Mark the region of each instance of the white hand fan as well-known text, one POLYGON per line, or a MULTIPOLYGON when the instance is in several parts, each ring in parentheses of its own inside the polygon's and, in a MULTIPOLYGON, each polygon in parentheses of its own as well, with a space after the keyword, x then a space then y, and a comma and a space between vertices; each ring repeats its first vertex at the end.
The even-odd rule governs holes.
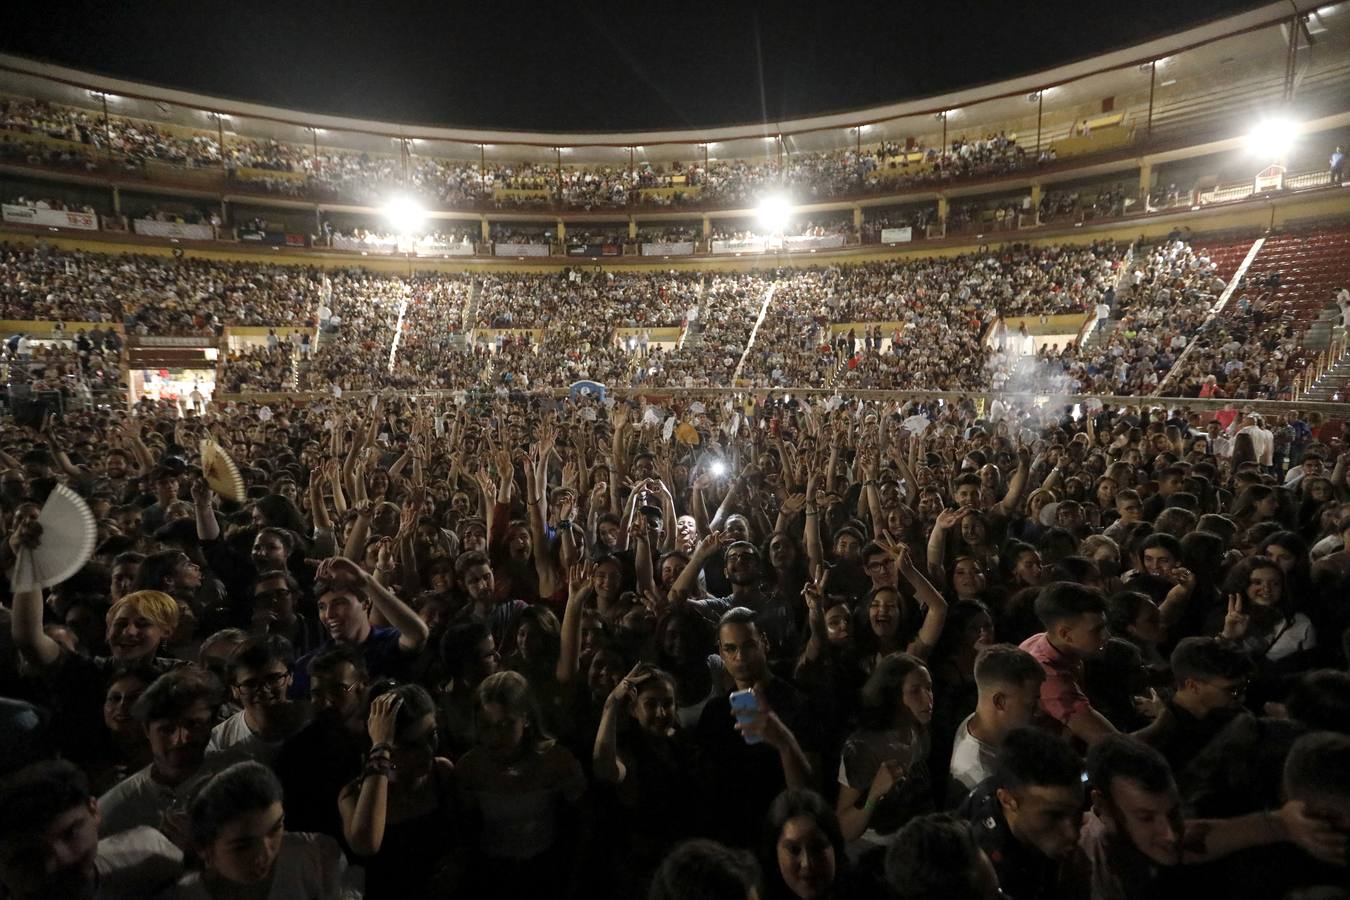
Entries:
POLYGON ((212 490, 223 497, 239 502, 244 502, 246 495, 244 482, 235 463, 218 444, 210 440, 203 440, 200 445, 201 465, 205 479, 212 490))
POLYGON ((40 542, 36 548, 23 547, 17 553, 15 566, 11 575, 11 590, 15 593, 54 586, 68 579, 81 569, 93 554, 97 532, 95 518, 84 500, 70 488, 58 484, 50 494, 37 520, 42 527, 40 542))

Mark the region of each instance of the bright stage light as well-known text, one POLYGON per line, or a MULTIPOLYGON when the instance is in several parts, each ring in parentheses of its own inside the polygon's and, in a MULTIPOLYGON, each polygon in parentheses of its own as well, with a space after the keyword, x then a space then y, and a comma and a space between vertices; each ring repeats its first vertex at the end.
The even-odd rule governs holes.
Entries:
POLYGON ((757 211, 758 221, 765 228, 774 234, 783 231, 788 223, 792 210, 791 206, 786 198, 782 196, 769 196, 760 201, 757 211))
POLYGON ((716 460, 710 464, 710 470, 714 477, 720 478, 726 476, 728 469, 726 463, 720 460, 716 460))
POLYGON ((1266 160, 1277 160, 1285 156, 1291 148, 1300 131, 1298 123, 1286 118, 1272 118, 1260 121, 1247 136, 1247 147, 1251 154, 1266 160))
POLYGON ((422 226, 426 218, 426 211, 418 204, 407 198, 398 198, 391 200, 385 207, 382 213, 398 234, 407 235, 416 233, 422 226))

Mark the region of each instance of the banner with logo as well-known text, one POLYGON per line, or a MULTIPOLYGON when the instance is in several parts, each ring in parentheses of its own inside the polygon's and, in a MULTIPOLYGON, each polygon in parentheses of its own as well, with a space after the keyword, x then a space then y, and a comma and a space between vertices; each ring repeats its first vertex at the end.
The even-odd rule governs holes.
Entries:
POLYGON ((549 255, 549 244, 526 244, 494 243, 494 256, 514 256, 543 257, 549 255))
POLYGON ((609 243, 603 244, 571 245, 567 249, 567 255, 584 257, 617 256, 622 255, 622 245, 609 243))
POLYGON ((275 232, 268 232, 253 230, 242 230, 238 232, 238 240, 256 242, 271 246, 307 247, 307 237, 302 234, 275 232))
POLYGON ((398 249, 398 238, 391 236, 379 236, 371 235, 364 238, 360 238, 338 235, 332 235, 331 240, 331 246, 335 249, 347 251, 383 254, 394 254, 398 249))
POLYGON ((132 222, 135 233, 148 236, 196 240, 215 240, 215 229, 209 224, 185 224, 145 219, 137 219, 132 222))
POLYGON ((424 239, 416 242, 413 246, 413 252, 419 256, 469 256, 475 254, 473 242, 467 241, 447 242, 424 239))
POLYGON ((641 244, 641 254, 645 256, 692 255, 695 251, 695 246, 693 242, 653 242, 641 244))
POLYGON ((769 245, 765 238, 756 237, 742 240, 715 240, 711 242, 711 252, 715 254, 722 253, 763 253, 769 245))
POLYGON ((4 204, 2 210, 3 221, 9 223, 86 230, 99 230, 97 214, 64 210, 39 209, 23 205, 4 204))
POLYGON ((789 251, 805 249, 826 249, 842 247, 845 242, 845 235, 837 234, 817 235, 785 236, 783 240, 784 248, 789 251))
POLYGON ((912 241, 912 227, 904 227, 902 228, 886 228, 881 231, 881 243, 893 243, 908 242, 912 241))

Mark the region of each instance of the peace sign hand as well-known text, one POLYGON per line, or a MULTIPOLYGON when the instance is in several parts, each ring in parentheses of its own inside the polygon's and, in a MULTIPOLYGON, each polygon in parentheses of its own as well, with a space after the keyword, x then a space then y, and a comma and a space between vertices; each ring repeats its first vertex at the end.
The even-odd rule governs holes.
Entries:
POLYGON ((1248 611, 1246 598, 1241 594, 1231 594, 1228 599, 1227 613, 1225 617, 1222 635, 1225 639, 1234 640, 1240 640, 1245 636, 1250 624, 1250 616, 1248 611))

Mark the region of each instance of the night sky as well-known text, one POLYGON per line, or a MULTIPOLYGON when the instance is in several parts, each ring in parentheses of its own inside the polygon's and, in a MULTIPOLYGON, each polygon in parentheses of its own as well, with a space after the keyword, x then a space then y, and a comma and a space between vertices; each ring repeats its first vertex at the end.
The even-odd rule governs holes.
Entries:
POLYGON ((401 3, 282 0, 118 0, 63 2, 9 1, 0 20, 0 50, 98 72, 215 95, 329 113, 415 123, 545 130, 617 130, 737 124, 851 109, 980 84, 1082 58, 1259 5, 1251 0, 1113 0, 1027 0, 1019 3, 966 0, 853 4, 833 0, 774 6, 729 0, 676 3, 551 2, 401 3))

